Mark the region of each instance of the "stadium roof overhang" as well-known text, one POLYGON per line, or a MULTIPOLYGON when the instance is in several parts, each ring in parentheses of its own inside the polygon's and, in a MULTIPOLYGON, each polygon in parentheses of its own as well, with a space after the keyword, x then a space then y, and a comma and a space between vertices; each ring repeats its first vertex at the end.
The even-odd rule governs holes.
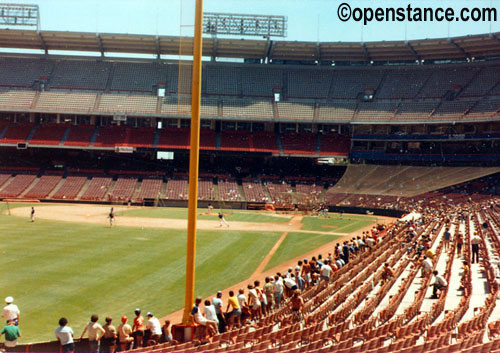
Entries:
MULTIPOLYGON (((481 57, 500 57, 500 33, 487 34, 448 38, 404 41, 358 42, 307 42, 216 38, 208 37, 203 39, 203 56, 210 57, 279 60, 316 61, 337 61, 354 62, 383 61, 396 62, 416 60, 462 60, 481 57)), ((165 55, 192 55, 192 37, 187 37, 98 33, 0 29, 0 48, 10 48, 48 51, 69 51, 109 53, 119 53, 165 55)))

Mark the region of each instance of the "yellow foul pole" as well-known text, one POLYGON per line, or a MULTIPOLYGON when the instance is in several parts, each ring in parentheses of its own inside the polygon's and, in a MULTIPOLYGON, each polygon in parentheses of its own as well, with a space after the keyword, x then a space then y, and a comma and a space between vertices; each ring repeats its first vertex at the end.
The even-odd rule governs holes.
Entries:
POLYGON ((186 276, 185 295, 185 302, 183 318, 183 324, 188 324, 190 321, 190 314, 194 301, 195 267, 196 238, 197 198, 198 191, 199 157, 200 127, 201 76, 202 27, 203 5, 203 0, 196 0, 194 41, 193 52, 192 87, 191 111, 192 115, 191 120, 190 151, 189 184, 188 217, 187 242, 186 276))

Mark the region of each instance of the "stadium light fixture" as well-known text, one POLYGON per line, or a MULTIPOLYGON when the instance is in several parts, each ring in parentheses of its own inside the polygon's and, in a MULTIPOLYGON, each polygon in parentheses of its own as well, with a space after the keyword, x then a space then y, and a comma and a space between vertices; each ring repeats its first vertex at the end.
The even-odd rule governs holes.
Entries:
POLYGON ((215 36, 220 35, 237 35, 260 36, 268 39, 272 36, 279 37, 287 37, 287 16, 281 16, 257 15, 222 13, 205 13, 203 17, 203 33, 211 34, 215 36))
POLYGON ((38 5, 22 4, 16 4, 0 3, 0 26, 35 26, 40 31, 40 14, 38 5))

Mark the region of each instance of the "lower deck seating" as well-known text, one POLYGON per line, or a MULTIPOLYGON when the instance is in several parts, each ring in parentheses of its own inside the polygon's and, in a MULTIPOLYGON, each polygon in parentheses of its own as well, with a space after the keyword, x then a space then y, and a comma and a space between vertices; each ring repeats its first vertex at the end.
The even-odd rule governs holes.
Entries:
POLYGON ((80 192, 87 180, 87 177, 75 176, 69 176, 64 179, 62 184, 56 191, 52 196, 52 199, 63 200, 74 200, 80 192))
POLYGON ((33 182, 36 178, 36 175, 18 174, 5 186, 0 190, 0 197, 4 197, 8 198, 19 197, 33 182))
POLYGON ((140 190, 138 195, 137 200, 140 201, 147 199, 155 199, 161 195, 161 189, 163 184, 163 180, 159 179, 143 179, 140 190))
POLYGON ((50 193, 58 184, 62 178, 61 176, 49 175, 43 175, 34 186, 23 196, 26 198, 46 198, 50 193))
POLYGON ((90 182, 87 188, 81 197, 81 200, 96 201, 100 201, 105 200, 108 190, 112 182, 112 178, 106 177, 94 177, 90 182))

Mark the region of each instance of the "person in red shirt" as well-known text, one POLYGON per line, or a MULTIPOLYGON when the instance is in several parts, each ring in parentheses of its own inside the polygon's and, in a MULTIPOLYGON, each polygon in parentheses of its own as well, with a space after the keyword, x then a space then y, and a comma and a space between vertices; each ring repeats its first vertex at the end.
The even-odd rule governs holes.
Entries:
POLYGON ((136 348, 141 347, 143 346, 143 342, 144 332, 146 328, 144 324, 144 319, 142 315, 141 316, 141 311, 139 308, 135 310, 136 318, 134 318, 133 325, 132 329, 134 338, 135 338, 134 347, 136 348))

